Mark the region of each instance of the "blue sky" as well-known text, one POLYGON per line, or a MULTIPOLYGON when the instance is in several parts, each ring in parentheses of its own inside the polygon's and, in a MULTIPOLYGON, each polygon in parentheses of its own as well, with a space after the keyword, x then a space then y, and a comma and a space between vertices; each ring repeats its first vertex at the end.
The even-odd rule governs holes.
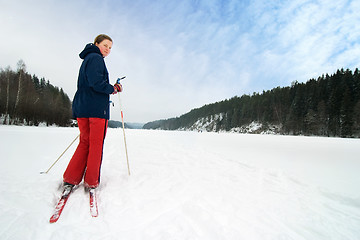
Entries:
MULTIPOLYGON (((60 1, 0 1, 0 20, 1 28, 0 49, 1 54, 0 63, 1 69, 9 66, 15 69, 18 60, 23 58, 29 73, 49 79, 52 84, 62 87, 72 100, 76 89, 77 74, 81 61, 78 57, 79 52, 100 33, 105 33, 111 36, 114 41, 112 52, 106 59, 111 81, 115 83, 116 77, 127 76, 123 83, 124 91, 121 95, 123 106, 125 121, 136 122, 145 122, 179 116, 194 108, 233 97, 290 85, 294 81, 304 82, 311 78, 316 78, 324 73, 332 74, 339 68, 348 68, 352 70, 360 66, 360 1, 350 0, 317 0, 309 1, 303 0, 279 1, 260 0, 246 1, 186 0, 182 1, 168 0, 148 0, 60 1)), ((116 106, 112 108, 111 119, 120 120, 118 96, 111 96, 116 106)))

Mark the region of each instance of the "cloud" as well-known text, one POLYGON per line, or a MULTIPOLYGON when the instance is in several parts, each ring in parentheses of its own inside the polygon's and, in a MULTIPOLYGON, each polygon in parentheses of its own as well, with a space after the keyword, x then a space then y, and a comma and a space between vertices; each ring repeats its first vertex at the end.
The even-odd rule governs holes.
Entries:
MULTIPOLYGON (((301 81, 305 81, 312 77, 316 77, 325 72, 333 72, 338 68, 345 67, 354 68, 358 66, 359 62, 343 61, 339 59, 347 53, 339 49, 353 49, 354 46, 349 46, 346 34, 351 33, 352 39, 359 39, 359 32, 354 32, 355 26, 351 32, 348 27, 359 22, 359 18, 354 12, 354 5, 348 6, 347 2, 311 1, 292 1, 288 4, 275 4, 272 2, 264 5, 258 0, 258 4, 250 5, 248 11, 254 20, 254 25, 248 29, 250 41, 257 45, 256 55, 252 57, 262 64, 257 68, 258 74, 264 75, 274 84, 285 85, 296 79, 301 81)), ((250 64, 255 66, 255 63, 250 64)))
MULTIPOLYGON (((12 36, 12 41, 4 37, 0 40, 0 50, 3 56, 0 60, 0 67, 15 66, 18 59, 24 59, 30 73, 49 79, 53 84, 62 87, 72 97, 76 89, 77 74, 81 61, 78 57, 78 52, 99 33, 108 33, 114 40, 112 52, 106 60, 112 82, 118 77, 126 75, 122 98, 128 121, 144 122, 158 119, 178 116, 196 107, 246 93, 260 92, 279 86, 288 86, 293 80, 304 81, 325 73, 331 73, 342 67, 353 69, 359 66, 360 39, 359 20, 360 3, 354 0, 272 1, 261 0, 251 1, 218 1, 165 1, 155 0, 117 1, 113 0, 101 1, 53 1, 39 1, 40 6, 26 1, 10 1, 2 3, 0 14, 3 36, 12 36)), ((116 106, 111 117, 118 119, 120 115, 116 106)), ((117 104, 117 96, 112 96, 113 101, 117 104)))

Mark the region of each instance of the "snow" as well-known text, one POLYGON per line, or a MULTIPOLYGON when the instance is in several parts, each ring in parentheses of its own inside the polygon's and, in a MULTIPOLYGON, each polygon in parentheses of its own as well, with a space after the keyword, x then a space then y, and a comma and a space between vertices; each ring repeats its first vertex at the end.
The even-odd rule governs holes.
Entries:
POLYGON ((99 217, 92 218, 89 211, 89 199, 81 184, 71 195, 58 222, 50 224, 49 219, 61 192, 62 175, 76 147, 77 142, 68 150, 48 174, 39 174, 50 166, 78 134, 77 128, 0 126, 0 148, 1 154, 0 177, 0 239, 7 240, 48 239, 92 239, 97 240, 128 239, 260 239, 328 240, 332 239, 351 240, 360 239, 360 193, 359 189, 360 175, 360 139, 351 139, 222 133, 140 130, 126 130, 131 176, 128 177, 122 129, 109 129, 105 144, 101 183, 98 197, 99 217))
POLYGON ((192 126, 184 128, 179 129, 181 130, 200 131, 204 131, 215 132, 216 130, 216 126, 218 122, 223 120, 224 116, 224 113, 219 113, 221 114, 217 114, 211 115, 207 117, 199 118, 192 126))
POLYGON ((200 118, 194 123, 191 126, 178 128, 180 129, 177 130, 186 131, 209 132, 219 132, 242 133, 271 134, 273 135, 281 132, 282 124, 267 124, 265 125, 260 122, 254 121, 248 124, 245 124, 240 127, 236 127, 232 128, 228 131, 224 129, 218 129, 219 122, 223 120, 225 115, 223 112, 219 114, 214 114, 206 117, 200 118))

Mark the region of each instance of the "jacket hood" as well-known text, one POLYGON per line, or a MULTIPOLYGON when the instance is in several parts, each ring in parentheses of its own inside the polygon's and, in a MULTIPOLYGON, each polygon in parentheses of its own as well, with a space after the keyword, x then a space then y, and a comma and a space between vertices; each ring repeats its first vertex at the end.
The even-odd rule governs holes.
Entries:
POLYGON ((81 59, 84 59, 88 54, 93 53, 97 53, 101 55, 102 57, 102 55, 99 48, 95 45, 92 43, 90 43, 86 45, 84 49, 79 55, 81 59))

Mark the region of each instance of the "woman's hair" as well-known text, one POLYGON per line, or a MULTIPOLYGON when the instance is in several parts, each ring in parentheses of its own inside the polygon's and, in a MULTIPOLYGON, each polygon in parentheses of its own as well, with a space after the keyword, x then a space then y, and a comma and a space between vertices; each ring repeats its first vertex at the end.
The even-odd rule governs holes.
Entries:
POLYGON ((102 42, 102 41, 106 39, 112 42, 113 42, 112 40, 108 35, 104 34, 101 34, 97 36, 94 41, 94 44, 98 43, 98 44, 102 42))

